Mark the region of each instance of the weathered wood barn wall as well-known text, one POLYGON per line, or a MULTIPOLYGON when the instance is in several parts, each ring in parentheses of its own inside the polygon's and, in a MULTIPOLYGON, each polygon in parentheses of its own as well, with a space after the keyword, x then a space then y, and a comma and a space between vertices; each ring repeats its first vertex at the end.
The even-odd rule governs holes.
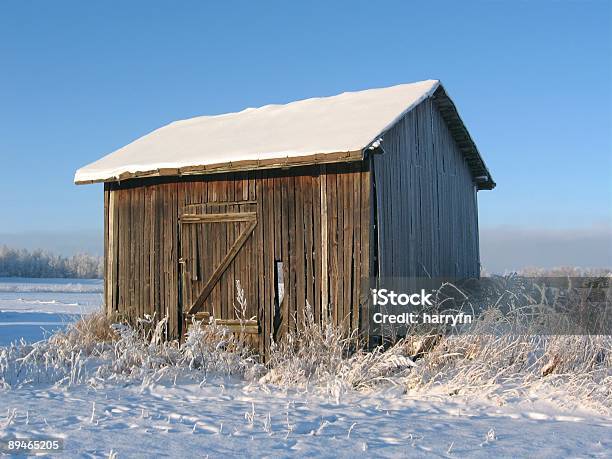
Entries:
POLYGON ((270 343, 266 337, 281 337, 303 314, 308 301, 318 322, 325 313, 345 329, 358 328, 361 278, 368 275, 370 224, 370 177, 365 161, 275 170, 206 175, 188 178, 140 179, 105 184, 106 283, 106 310, 134 319, 153 312, 158 317, 168 316, 171 336, 180 336, 183 314, 190 309, 213 272, 249 222, 193 221, 193 215, 217 216, 256 213, 256 226, 210 293, 201 309, 220 319, 235 319, 238 305, 235 281, 240 280, 245 293, 248 307, 246 317, 257 317, 261 332, 257 344, 261 352, 266 352, 270 343), (284 300, 278 305, 278 267, 282 267, 284 300))
POLYGON ((368 319, 366 278, 429 277, 472 277, 480 274, 476 191, 496 186, 448 95, 436 80, 304 101, 215 117, 202 117, 167 126, 77 172, 76 183, 104 182, 105 249, 105 300, 108 313, 134 319, 146 314, 169 318, 169 337, 180 337, 192 312, 204 312, 219 320, 252 319, 252 343, 264 355, 272 342, 297 326, 309 303, 317 322, 327 317, 346 330, 365 330, 368 319), (307 153, 281 158, 257 157, 260 148, 299 150, 305 141, 307 153), (326 148, 340 153, 319 153, 319 143, 310 141, 305 132, 331 139, 326 148), (209 144, 220 131, 220 139, 253 138, 236 148, 231 140, 209 144), (174 148, 189 159, 169 169, 174 148), (273 139, 266 133, 283 132, 274 127, 296 130, 273 139), (237 292, 237 280, 245 293, 246 311, 237 292), (230 155, 234 161, 215 162, 230 155), (335 130, 333 123, 349 123, 335 130), (358 149, 348 145, 354 137, 358 149))
POLYGON ((385 278, 404 277, 478 277, 480 270, 476 184, 467 158, 460 150, 440 109, 440 104, 446 104, 447 98, 442 94, 436 93, 440 100, 435 97, 427 99, 397 122, 384 136, 383 149, 374 155, 374 175, 378 230, 378 275, 385 278))

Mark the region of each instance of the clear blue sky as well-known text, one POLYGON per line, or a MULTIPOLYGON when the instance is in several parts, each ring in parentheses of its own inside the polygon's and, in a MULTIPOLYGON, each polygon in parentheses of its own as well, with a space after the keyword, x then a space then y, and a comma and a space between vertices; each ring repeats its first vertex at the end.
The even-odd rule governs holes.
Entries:
POLYGON ((0 234, 40 229, 63 231, 102 228, 102 186, 73 186, 73 173, 77 168, 170 121, 205 114, 215 114, 260 105, 432 78, 442 79, 499 185, 493 192, 480 192, 480 221, 483 228, 505 225, 556 230, 611 224, 612 214, 612 14, 610 1, 472 2, 266 2, 126 2, 4 1, 0 3, 0 234))

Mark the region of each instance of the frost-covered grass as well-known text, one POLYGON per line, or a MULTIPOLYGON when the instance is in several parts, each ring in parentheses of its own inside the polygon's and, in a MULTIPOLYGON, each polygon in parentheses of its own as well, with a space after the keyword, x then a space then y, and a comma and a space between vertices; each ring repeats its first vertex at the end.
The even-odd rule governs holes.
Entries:
POLYGON ((348 391, 366 391, 393 386, 400 387, 407 393, 486 396, 502 403, 522 396, 537 388, 563 389, 566 394, 564 403, 588 406, 603 413, 612 411, 612 336, 538 335, 517 332, 498 334, 491 333, 497 325, 495 310, 488 310, 473 324, 474 332, 454 335, 421 335, 401 340, 387 349, 380 347, 368 352, 355 347, 355 338, 342 333, 341 329, 329 323, 317 324, 308 308, 298 327, 277 344, 272 345, 269 361, 264 366, 241 337, 216 324, 191 326, 183 343, 164 340, 166 323, 164 319, 156 323, 150 318, 142 319, 137 327, 114 323, 100 313, 89 315, 48 339, 34 344, 16 343, 0 349, 0 385, 5 388, 16 388, 43 383, 61 385, 95 384, 100 381, 145 382, 168 378, 187 377, 196 381, 204 380, 210 374, 239 377, 250 383, 303 390, 332 396, 339 400, 348 391))
POLYGON ((154 321, 150 316, 138 321, 138 326, 132 327, 123 323, 114 323, 101 313, 95 313, 86 316, 66 329, 53 335, 48 339, 34 343, 16 342, 0 349, 0 387, 16 388, 43 383, 61 385, 93 384, 101 380, 142 381, 146 379, 155 380, 167 375, 177 376, 183 373, 195 378, 203 378, 210 372, 225 375, 245 376, 249 372, 263 367, 256 363, 256 358, 244 342, 226 329, 215 324, 191 327, 184 344, 163 339, 167 320, 154 321))
POLYGON ((604 413, 612 413, 612 335, 535 335, 530 333, 532 318, 526 319, 517 314, 511 332, 494 333, 500 314, 497 309, 489 309, 481 314, 475 322, 471 332, 452 335, 431 334, 408 337, 385 349, 379 347, 370 352, 360 350, 352 351, 354 340, 343 335, 339 329, 328 324, 320 326, 307 315, 298 331, 291 333, 280 345, 274 346, 268 370, 260 381, 287 387, 297 387, 328 391, 339 396, 349 390, 363 391, 390 385, 404 387, 407 393, 486 396, 501 404, 525 395, 537 388, 563 389, 566 395, 563 402, 569 406, 587 406, 604 413))
POLYGON ((67 439, 67 456, 107 456, 112 450, 120 456, 186 456, 198 452, 214 456, 246 454, 253 447, 263 456, 295 456, 352 457, 360 453, 386 457, 434 454, 440 456, 528 456, 553 457, 582 455, 605 456, 609 448, 612 376, 612 336, 533 334, 533 317, 526 318, 520 310, 502 320, 498 306, 482 311, 469 334, 415 333, 389 347, 361 350, 356 336, 347 336, 328 320, 317 323, 308 307, 295 330, 272 346, 270 359, 263 365, 240 334, 233 334, 217 324, 192 324, 183 343, 165 340, 167 321, 146 317, 133 327, 110 319, 99 313, 90 314, 50 338, 33 344, 18 342, 0 349, 0 402, 8 411, 0 414, 0 435, 55 435, 67 439))

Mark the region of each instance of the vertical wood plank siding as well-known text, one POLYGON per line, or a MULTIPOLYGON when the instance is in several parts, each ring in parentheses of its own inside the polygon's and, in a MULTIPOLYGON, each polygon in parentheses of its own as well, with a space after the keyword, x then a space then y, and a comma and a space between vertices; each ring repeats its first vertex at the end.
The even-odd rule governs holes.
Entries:
POLYGON ((357 327, 360 321, 360 306, 367 297, 361 290, 361 277, 369 273, 370 177, 366 161, 278 170, 206 175, 196 177, 144 179, 105 184, 105 294, 107 311, 133 320, 144 314, 169 315, 169 337, 179 337, 182 331, 182 308, 188 308, 198 295, 204 283, 247 223, 238 221, 220 231, 212 224, 206 228, 196 224, 180 224, 180 216, 188 209, 206 213, 257 212, 257 227, 213 290, 205 307, 217 318, 234 319, 235 281, 240 280, 247 296, 249 318, 257 316, 260 326, 259 342, 254 344, 263 354, 269 350, 269 336, 279 337, 298 324, 308 301, 317 320, 322 320, 330 309, 334 323, 344 325, 347 329, 357 327), (285 293, 281 305, 277 304, 276 262, 282 262, 285 293), (181 265, 186 275, 181 279, 181 265))
POLYGON ((374 168, 378 229, 378 268, 380 277, 470 277, 479 275, 478 225, 476 192, 468 164, 456 144, 434 101, 428 99, 411 111, 384 135, 383 147, 384 153, 374 155, 374 168))

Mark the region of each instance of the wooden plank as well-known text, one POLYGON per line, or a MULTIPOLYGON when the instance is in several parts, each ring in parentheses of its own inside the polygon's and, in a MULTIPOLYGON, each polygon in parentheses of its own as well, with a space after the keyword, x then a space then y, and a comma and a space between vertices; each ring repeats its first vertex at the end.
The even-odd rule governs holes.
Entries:
POLYGON ((297 324, 301 323, 304 316, 306 295, 305 290, 305 260, 306 256, 305 251, 304 216, 304 179, 303 175, 296 175, 294 179, 295 187, 295 221, 294 225, 295 237, 295 253, 296 299, 295 303, 296 311, 297 324))
POLYGON ((117 266, 117 309, 121 314, 124 302, 123 299, 124 293, 123 284, 125 280, 123 266, 125 261, 123 256, 124 238, 123 233, 126 227, 126 223, 124 219, 124 205, 122 199, 122 190, 116 189, 114 192, 116 200, 118 221, 119 221, 119 229, 117 233, 117 266))
POLYGON ((132 309, 132 303, 130 295, 130 282, 132 278, 131 272, 132 273, 130 248, 131 244, 130 239, 131 215, 130 202, 131 196, 129 190, 123 190, 123 197, 124 211, 123 226, 124 230, 123 239, 123 258, 124 262, 123 269, 123 286, 124 312, 130 319, 135 319, 132 309))
POLYGON ((144 308, 141 299, 142 289, 143 291, 141 267, 142 262, 141 258, 143 250, 141 246, 144 232, 142 221, 142 211, 143 211, 141 203, 142 187, 132 190, 134 200, 133 201, 133 219, 132 226, 134 230, 133 238, 131 242, 134 247, 134 265, 135 269, 133 273, 134 279, 134 305, 137 311, 138 317, 144 317, 144 308))
POLYGON ((152 192, 152 204, 153 214, 152 221, 153 253, 151 270, 151 274, 153 277, 152 290, 153 305, 154 305, 157 317, 162 317, 161 302, 160 298, 161 290, 160 280, 161 247, 160 220, 161 222, 160 207, 160 185, 154 185, 152 192))
POLYGON ((148 302, 147 294, 148 296, 148 252, 147 248, 148 244, 148 232, 146 223, 147 213, 147 187, 142 187, 139 199, 140 211, 140 221, 141 227, 139 248, 140 252, 139 261, 140 259, 140 266, 139 277, 141 282, 139 288, 140 292, 139 297, 142 309, 148 314, 152 315, 153 313, 152 305, 148 302))
MULTIPOLYGON (((273 227, 272 236, 274 240, 274 275, 272 279, 274 283, 273 289, 275 295, 273 309, 270 314, 270 319, 269 329, 273 338, 278 339, 282 332, 281 328, 282 324, 282 305, 279 300, 277 288, 277 269, 276 262, 283 262, 283 243, 282 220, 283 203, 282 196, 282 181, 277 174, 270 174, 273 188, 273 215, 271 215, 273 227)), ((266 337, 266 357, 269 353, 269 337, 266 337)), ((280 271, 280 275, 284 274, 280 271)))
MULTIPOLYGON (((193 237, 191 250, 193 254, 193 259, 191 265, 193 269, 191 277, 195 282, 192 283, 193 287, 198 288, 203 281, 203 277, 206 275, 205 271, 207 264, 205 257, 206 233, 207 228, 201 225, 197 225, 190 229, 193 237)), ((202 193, 201 189, 203 186, 202 182, 192 182, 190 188, 190 202, 198 202, 202 193)), ((180 223, 184 223, 181 218, 180 223)), ((195 296, 195 291, 193 296, 195 296)))
POLYGON ((134 262, 135 256, 135 246, 134 241, 137 230, 134 225, 135 215, 134 205, 135 197, 134 193, 129 189, 127 194, 128 210, 128 226, 127 230, 128 236, 126 241, 129 246, 128 251, 128 264, 129 270, 127 274, 128 278, 128 287, 129 303, 128 305, 131 317, 138 318, 139 311, 135 305, 135 300, 136 280, 134 275, 136 267, 134 262))
POLYGON ((321 181, 320 168, 316 168, 316 174, 312 179, 312 216, 313 252, 314 250, 312 271, 314 279, 313 291, 314 299, 314 304, 313 304, 315 320, 317 323, 321 323, 321 312, 322 308, 321 303, 322 282, 321 237, 322 230, 321 223, 321 181))
MULTIPOLYGON (((249 272, 250 285, 252 286, 251 293, 251 297, 250 301, 253 309, 253 315, 260 317, 265 313, 259 301, 259 288, 258 281, 260 274, 258 263, 259 256, 260 239, 252 238, 246 242, 250 246, 249 251, 250 255, 249 272)), ((258 199, 256 184, 256 172, 249 171, 245 173, 244 180, 243 198, 252 201, 257 201, 258 199)), ((247 210, 257 210, 257 204, 250 204, 247 210)))
POLYGON ((170 321, 169 300, 169 287, 168 270, 170 269, 169 262, 170 255, 169 254, 169 232, 168 228, 169 204, 169 195, 168 197, 169 188, 167 184, 164 184, 161 189, 162 193, 161 206, 162 211, 161 215, 160 230, 162 249, 160 264, 161 290, 160 298, 161 300, 161 317, 168 317, 168 321, 170 321))
MULTIPOLYGON (((250 172, 246 172, 242 181, 243 182, 242 189, 242 195, 241 199, 245 201, 249 200, 249 176, 250 172)), ((256 205, 256 202, 250 202, 250 204, 252 204, 256 205)))
MULTIPOLYGON (((251 305, 249 298, 249 293, 252 288, 247 277, 249 270, 244 267, 244 255, 246 255, 245 251, 248 250, 248 244, 245 244, 245 249, 235 257, 234 263, 229 267, 234 270, 233 277, 234 281, 239 280, 245 292, 245 296, 247 300, 247 314, 250 313, 249 309, 251 305)), ((249 211, 239 204, 237 200, 241 199, 243 194, 242 185, 242 179, 240 174, 233 174, 232 179, 233 189, 232 194, 234 197, 235 201, 228 204, 228 211, 237 213, 249 211)), ((244 224, 239 222, 236 225, 235 234, 239 234, 243 229, 244 224)), ((234 300, 237 306, 237 300, 235 290, 234 293, 234 300)))
POLYGON ((337 262, 336 281, 337 297, 336 310, 337 324, 341 326, 345 318, 344 309, 345 305, 344 300, 344 270, 345 266, 344 261, 344 215, 345 211, 343 175, 339 170, 335 175, 336 181, 336 194, 335 209, 337 217, 337 226, 336 230, 337 238, 336 252, 337 262))
POLYGON ((314 254, 313 241, 314 237, 313 233, 314 229, 313 212, 313 189, 315 182, 309 170, 308 173, 302 176, 302 181, 304 216, 304 242, 305 260, 306 264, 305 269, 305 292, 306 300, 310 306, 313 313, 312 309, 315 305, 314 294, 314 285, 313 258, 314 254))
POLYGON ((112 190, 115 209, 116 231, 114 231, 114 236, 115 240, 113 244, 115 257, 115 278, 114 282, 115 286, 114 295, 115 295, 114 302, 114 307, 116 314, 121 306, 121 265, 122 267, 121 252, 122 228, 121 215, 122 211, 121 207, 120 195, 121 191, 114 186, 113 192, 112 190))
MULTIPOLYGON (((199 253, 202 247, 202 229, 197 226, 190 226, 187 231, 189 235, 189 255, 187 258, 187 262, 185 266, 187 270, 192 292, 191 293, 192 299, 194 296, 193 288, 197 285, 199 278, 200 265, 199 260, 199 253)), ((191 184, 189 188, 189 201, 192 202, 194 198, 194 184, 191 184)), ((180 223, 183 223, 182 219, 180 223)))
POLYGON ((133 274, 135 279, 134 286, 134 296, 135 306, 138 312, 138 317, 144 317, 145 311, 144 305, 142 299, 143 284, 142 279, 142 259, 143 251, 142 246, 143 242, 144 228, 142 223, 143 209, 142 197, 143 195, 143 187, 132 190, 134 199, 133 208, 133 227, 135 231, 132 243, 134 247, 134 260, 135 270, 133 274))
MULTIPOLYGON (((259 334, 260 330, 259 324, 257 320, 220 319, 214 319, 214 324, 225 328, 234 333, 259 334)), ((208 312, 199 312, 194 314, 188 314, 187 317, 188 324, 191 324, 193 319, 205 326, 211 324, 210 320, 211 316, 208 312)))
MULTIPOLYGON (((211 241, 210 256, 212 260, 211 266, 218 266, 222 258, 224 252, 221 247, 221 242, 215 231, 215 227, 212 225, 208 229, 207 238, 211 241)), ((219 177, 215 176, 208 184, 208 191, 209 201, 216 202, 217 204, 210 207, 209 213, 220 213, 220 207, 217 203, 222 200, 219 177)), ((216 317, 224 317, 223 314, 224 313, 220 286, 215 286, 212 291, 210 297, 212 310, 216 317)), ((202 288, 200 284, 198 287, 198 292, 194 291, 194 302, 202 288)))
MULTIPOLYGON (((235 263, 230 263, 222 276, 221 285, 226 287, 227 295, 228 319, 236 317, 235 306, 238 306, 236 300, 235 267, 235 263)), ((225 199, 230 202, 235 200, 234 183, 234 175, 227 174, 225 179, 226 189, 226 194, 225 199)), ((226 232, 227 236, 226 243, 229 248, 235 239, 235 227, 240 223, 226 224, 226 232)), ((228 213, 232 211, 232 205, 226 205, 224 207, 226 212, 228 213)), ((248 286, 244 285, 242 287, 248 288, 248 286)))
MULTIPOLYGON (((290 232, 289 219, 289 180, 288 176, 278 177, 281 184, 281 223, 282 245, 283 279, 287 285, 289 278, 290 257, 289 254, 289 236, 290 232)), ((285 289, 284 297, 280 306, 281 312, 281 336, 285 336, 289 332, 290 317, 289 319, 290 311, 288 293, 288 289, 285 289)))
POLYGON ((146 264, 144 268, 146 274, 145 293, 145 299, 147 307, 154 313, 156 312, 154 299, 152 294, 153 290, 154 275, 152 267, 153 266, 154 250, 154 236, 153 232, 154 212, 154 205, 153 200, 154 186, 147 186, 145 192, 145 217, 145 262, 146 264))
MULTIPOLYGON (((280 255, 277 259, 282 262, 282 274, 284 282, 288 279, 289 253, 289 237, 287 221, 288 206, 287 205, 287 177, 280 176, 276 179, 278 184, 278 193, 280 197, 277 204, 275 200, 275 205, 278 209, 277 213, 279 220, 277 224, 280 228, 276 232, 281 236, 279 241, 281 246, 280 255)), ((289 329, 287 320, 289 311, 287 305, 287 298, 285 293, 282 301, 278 304, 280 317, 277 320, 279 330, 277 336, 279 339, 287 333, 289 329)))
MULTIPOLYGON (((255 260, 256 266, 256 285, 253 286, 257 288, 258 313, 257 316, 264 324, 266 312, 265 297, 266 287, 264 259, 265 255, 264 243, 266 235, 263 223, 258 223, 256 231, 257 239, 257 259, 255 260)), ((265 203, 264 192, 264 176, 260 171, 255 174, 255 187, 257 199, 257 207, 258 221, 263 222, 265 219, 266 211, 264 207, 265 203)), ((266 335, 267 331, 264 327, 263 336, 264 342, 267 338, 266 335)), ((265 342, 264 344, 264 355, 265 353, 265 342)))
POLYGON ((201 311, 194 314, 190 314, 186 313, 185 315, 186 319, 190 322, 194 319, 197 321, 205 322, 203 323, 208 324, 211 316, 209 311, 201 311))
POLYGON ((109 198, 109 215, 111 219, 109 228, 110 232, 110 240, 109 244, 111 250, 109 254, 112 258, 110 267, 111 303, 111 311, 116 312, 118 308, 118 260, 119 238, 119 222, 118 209, 116 201, 117 197, 117 193, 113 187, 111 190, 109 198))
POLYGON ((261 330, 260 326, 257 320, 246 320, 242 321, 238 320, 222 319, 215 319, 215 323, 218 325, 228 329, 231 332, 235 333, 256 334, 260 334, 261 330))
POLYGON ((360 290, 361 278, 361 226, 364 222, 361 222, 361 208, 363 204, 361 198, 361 184, 362 178, 361 173, 362 163, 353 169, 353 192, 352 196, 353 222, 353 245, 354 243, 353 256, 352 291, 350 307, 351 321, 351 331, 359 329, 360 290))
POLYGON ((364 169, 361 173, 361 183, 362 187, 361 194, 362 199, 361 208, 361 238, 360 242, 361 250, 361 277, 359 287, 360 294, 359 299, 360 308, 359 309, 359 321, 361 330, 366 344, 369 343, 368 323, 369 323, 369 305, 368 301, 369 289, 369 278, 372 274, 370 263, 371 241, 373 234, 373 215, 371 190, 371 184, 372 176, 369 168, 364 163, 364 169))
POLYGON ((327 179, 326 166, 322 164, 319 182, 320 180, 320 207, 321 211, 320 218, 321 246, 321 303, 322 311, 326 311, 322 315, 327 315, 329 304, 329 299, 328 268, 329 264, 328 253, 328 214, 327 179))
MULTIPOLYGON (((245 244, 245 248, 241 254, 242 264, 241 270, 244 280, 245 290, 248 303, 248 313, 249 317, 256 317, 261 322, 263 319, 264 309, 260 303, 259 298, 258 262, 260 245, 259 218, 258 223, 253 235, 245 244)), ((248 202, 249 192, 249 177, 250 173, 245 173, 241 175, 241 191, 236 190, 236 198, 240 197, 248 202)), ((264 340, 262 335, 262 339, 253 338, 251 342, 254 349, 258 349, 261 356, 264 355, 264 340)), ((257 200, 252 200, 255 202, 240 205, 240 212, 257 211, 257 200)), ((245 229, 247 223, 240 223, 240 232, 245 229)))
MULTIPOLYGON (((233 307, 229 304, 228 289, 227 282, 214 282, 218 285, 216 287, 219 291, 219 298, 221 313, 220 317, 228 319, 234 317, 233 307)), ((218 259, 221 264, 224 259, 224 254, 229 253, 229 245, 232 241, 228 241, 228 235, 225 226, 217 224, 212 226, 216 228, 217 234, 216 239, 218 243, 219 250, 218 255, 218 259)), ((217 187, 220 201, 227 201, 227 174, 223 174, 218 177, 217 187)), ((225 271, 225 270, 219 275, 222 277, 225 271)), ((225 208, 224 206, 220 206, 220 210, 225 208)))
MULTIPOLYGON (((185 226, 180 224, 180 220, 179 219, 178 232, 178 249, 179 253, 178 266, 178 282, 179 292, 178 311, 180 319, 181 329, 181 338, 186 333, 189 321, 186 314, 186 310, 189 299, 185 277, 185 260, 186 258, 185 247, 188 242, 185 232, 185 226)), ((178 209, 184 208, 186 197, 186 183, 178 183, 178 209)))
MULTIPOLYGON (((195 213, 199 212, 205 214, 212 208, 208 206, 209 194, 209 188, 208 177, 201 177, 198 181, 190 183, 189 190, 189 197, 181 215, 179 215, 179 223, 182 229, 188 237, 194 238, 189 243, 191 252, 193 252, 197 260, 194 264, 197 268, 197 273, 188 278, 190 301, 184 305, 185 310, 188 310, 197 296, 202 286, 203 281, 209 276, 212 270, 209 266, 214 262, 214 254, 210 251, 211 227, 204 225, 184 225, 183 217, 185 213, 191 213, 187 209, 191 209, 195 213), (190 281, 189 279, 194 277, 198 279, 195 281, 190 281)), ((202 305, 206 312, 212 311, 209 301, 202 305)))
POLYGON ((269 174, 266 174, 265 188, 265 220, 266 224, 264 233, 265 239, 262 243, 262 248, 264 248, 264 261, 266 285, 265 290, 265 301, 260 307, 264 321, 259 321, 262 326, 264 346, 263 348, 264 356, 269 354, 270 337, 273 336, 274 328, 275 298, 276 294, 275 275, 275 229, 278 225, 275 222, 274 218, 275 214, 274 199, 274 186, 275 178, 269 174))
MULTIPOLYGON (((222 252, 219 239, 216 234, 214 225, 210 225, 205 230, 203 226, 201 231, 205 232, 206 247, 211 268, 218 265, 222 256, 222 252)), ((206 209, 205 213, 220 213, 220 207, 218 203, 221 199, 219 191, 219 176, 207 177, 208 202, 212 205, 206 209)), ((217 317, 222 317, 222 309, 220 288, 217 285, 212 291, 209 297, 209 310, 217 317)), ((192 304, 198 296, 202 288, 202 283, 194 284, 193 283, 193 290, 192 304)))
POLYGON ((351 324, 352 288, 353 250, 353 175, 354 177, 352 166, 347 166, 347 172, 342 174, 343 180, 343 275, 343 312, 342 321, 345 332, 349 333, 351 324))
POLYGON ((296 210, 295 205, 295 177, 292 175, 288 175, 287 197, 288 211, 287 218, 289 242, 289 252, 288 281, 285 285, 285 293, 288 304, 289 314, 288 318, 289 322, 289 326, 291 330, 295 330, 297 325, 296 320, 300 320, 296 315, 296 267, 297 263, 296 256, 295 217, 296 210))
POLYGON ((169 183, 166 188, 165 213, 165 238, 166 252, 165 267, 166 293, 165 312, 168 316, 168 327, 170 336, 174 335, 176 327, 176 322, 173 290, 176 286, 173 278, 174 266, 173 254, 174 248, 173 232, 174 228, 173 209, 173 184, 169 183))
MULTIPOLYGON (((206 233, 205 228, 200 225, 183 225, 182 214, 179 218, 181 233, 185 236, 181 243, 181 250, 183 254, 183 262, 181 265, 184 271, 183 282, 186 292, 186 301, 183 302, 183 309, 186 313, 191 306, 196 297, 198 288, 201 284, 202 280, 199 275, 201 271, 208 263, 200 263, 200 251, 206 252, 206 233)), ((198 202, 198 185, 208 189, 205 182, 196 183, 192 182, 185 184, 185 195, 183 199, 185 203, 185 207, 191 206, 194 202, 198 202)), ((203 271, 202 276, 208 274, 203 271)))
POLYGON ((170 262, 171 270, 170 272, 171 294, 170 310, 173 318, 171 333, 171 338, 179 338, 180 336, 178 293, 178 260, 179 256, 178 247, 178 229, 179 225, 178 218, 178 183, 173 183, 171 187, 171 241, 172 245, 171 250, 171 258, 170 262))
MULTIPOLYGON (((205 193, 207 189, 205 180, 199 183, 202 188, 202 194, 200 197, 204 202, 185 204, 181 212, 181 215, 195 214, 197 215, 207 211, 205 209, 221 204, 219 201, 209 202, 205 193)), ((234 181, 236 189, 234 194, 237 196, 246 193, 248 198, 248 180, 238 179, 234 181)), ((222 203, 225 205, 230 206, 240 205, 257 204, 255 200, 242 199, 242 200, 227 201, 222 203)))
POLYGON ((111 268, 111 258, 109 255, 110 251, 109 238, 109 201, 110 197, 109 184, 104 184, 104 203, 103 210, 104 232, 104 273, 103 271, 104 279, 104 311, 109 317, 112 309, 112 302, 110 299, 111 291, 111 287, 109 283, 109 275, 111 268))
POLYGON ((164 314, 168 316, 168 327, 171 332, 174 327, 174 318, 172 306, 172 290, 173 286, 171 273, 173 269, 172 258, 172 188, 172 184, 166 184, 165 188, 164 211, 164 244, 165 248, 164 269, 164 280, 165 284, 164 295, 164 314))
POLYGON ((136 193, 137 220, 135 223, 137 228, 136 241, 136 261, 137 266, 136 279, 136 284, 137 293, 136 297, 140 315, 151 314, 151 310, 146 300, 147 288, 145 284, 145 266, 149 266, 145 261, 148 252, 145 248, 146 238, 146 224, 145 220, 146 210, 146 187, 140 187, 136 193))
POLYGON ((327 183, 327 199, 328 221, 328 258, 330 262, 328 275, 329 281, 329 304, 330 315, 335 325, 338 325, 338 312, 337 308, 338 304, 338 274, 339 270, 338 261, 338 229, 337 194, 336 174, 328 168, 327 183))
POLYGON ((121 304, 122 314, 126 317, 130 317, 129 276, 130 271, 129 236, 130 217, 129 198, 129 190, 121 190, 121 230, 121 244, 120 248, 121 252, 120 258, 121 262, 120 287, 121 304))
POLYGON ((169 296, 170 282, 168 272, 171 268, 169 260, 170 254, 169 215, 169 188, 168 184, 163 184, 160 188, 160 207, 161 211, 160 220, 160 264, 159 269, 161 293, 160 294, 160 317, 168 317, 168 328, 171 328, 171 319, 169 307, 169 296))
POLYGON ((228 212, 226 213, 196 214, 183 214, 181 217, 181 222, 185 224, 194 223, 211 223, 234 222, 248 222, 257 218, 257 212, 251 212, 238 213, 234 212, 228 212))

